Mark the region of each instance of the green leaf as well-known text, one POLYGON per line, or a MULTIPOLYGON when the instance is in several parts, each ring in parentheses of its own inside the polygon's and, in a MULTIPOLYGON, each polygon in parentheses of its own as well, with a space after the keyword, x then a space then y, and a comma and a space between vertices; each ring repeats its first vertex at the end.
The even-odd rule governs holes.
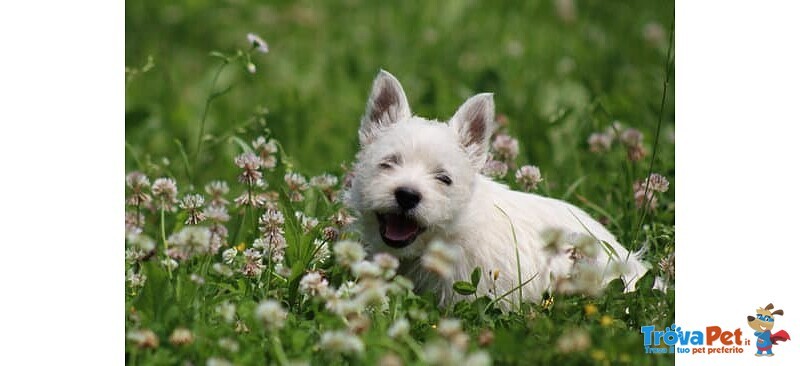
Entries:
POLYGON ((480 282, 482 272, 480 267, 476 267, 471 274, 471 280, 473 287, 477 287, 480 282))
POLYGON ((475 293, 477 289, 474 285, 468 282, 464 281, 458 281, 453 284, 453 289, 458 293, 462 295, 470 295, 475 293))

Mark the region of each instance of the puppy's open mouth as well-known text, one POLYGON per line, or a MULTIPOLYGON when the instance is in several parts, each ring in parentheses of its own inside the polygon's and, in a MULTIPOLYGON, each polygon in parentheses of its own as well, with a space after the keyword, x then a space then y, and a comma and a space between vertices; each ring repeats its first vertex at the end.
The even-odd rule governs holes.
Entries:
POLYGON ((382 214, 378 213, 377 216, 379 223, 379 228, 381 236, 384 242, 391 247, 396 248, 403 248, 413 243, 417 236, 424 231, 415 220, 407 216, 401 214, 389 213, 382 214))

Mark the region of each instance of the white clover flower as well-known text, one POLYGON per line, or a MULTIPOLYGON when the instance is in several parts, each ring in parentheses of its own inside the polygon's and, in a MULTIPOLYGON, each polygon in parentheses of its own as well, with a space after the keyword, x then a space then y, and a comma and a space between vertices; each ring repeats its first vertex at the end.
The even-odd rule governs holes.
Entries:
POLYGON ((288 313, 278 301, 270 299, 260 302, 255 310, 255 316, 257 320, 261 321, 268 330, 280 329, 284 326, 288 313))
POLYGON ((319 272, 313 271, 315 272, 310 272, 303 276, 299 283, 300 291, 310 296, 325 296, 330 290, 328 287, 328 283, 327 279, 323 278, 319 272))
POLYGON ((440 241, 434 241, 428 248, 422 259, 422 263, 423 267, 435 273, 442 278, 451 278, 453 275, 453 268, 459 255, 458 249, 445 244, 440 241))
POLYGON ((357 262, 351 266, 351 270, 353 274, 356 278, 373 278, 380 277, 383 271, 374 263, 364 260, 362 260, 357 262))
POLYGON ((539 168, 535 166, 529 165, 525 165, 518 169, 515 176, 517 183, 521 185, 526 191, 530 191, 535 189, 538 184, 543 180, 539 168))
POLYGON ((444 337, 449 338, 453 336, 462 332, 462 327, 460 319, 442 318, 439 322, 437 329, 438 333, 444 337))
POLYGON ((224 263, 228 264, 232 264, 236 257, 238 253, 237 249, 235 248, 230 248, 223 251, 222 256, 224 263))
POLYGON ((568 236, 567 241, 583 256, 587 257, 592 258, 596 257, 599 253, 600 247, 601 244, 595 238, 590 235, 584 233, 574 232, 567 235, 568 236))
POLYGON ((492 361, 490 356, 487 351, 481 350, 477 351, 472 353, 467 356, 467 357, 461 365, 462 366, 488 366, 492 365, 492 361))
POLYGON ((130 244, 134 247, 144 252, 148 252, 154 249, 156 245, 155 241, 147 235, 141 234, 135 234, 131 235, 128 235, 127 238, 130 244))
POLYGON ((662 193, 666 192, 669 188, 670 184, 666 177, 656 173, 652 173, 645 181, 645 185, 649 184, 649 189, 658 192, 662 193))
POLYGON ((438 340, 427 343, 424 348, 422 356, 426 364, 437 365, 456 366, 460 366, 464 359, 464 352, 460 349, 446 342, 439 340, 438 340))
POLYGON ((178 186, 173 178, 159 178, 154 181, 152 186, 150 186, 150 191, 153 192, 153 196, 158 200, 159 206, 165 210, 172 210, 177 202, 178 192, 178 186))
POLYGON ((495 153, 499 156, 501 160, 507 163, 512 162, 515 160, 519 153, 519 145, 518 140, 506 134, 501 134, 496 136, 492 144, 492 147, 495 153))
POLYGON ((378 278, 365 278, 360 282, 356 292, 356 297, 355 301, 359 304, 361 308, 365 308, 368 306, 381 306, 387 304, 387 299, 386 295, 389 287, 386 282, 378 278))
POLYGON ((591 134, 587 141, 589 145, 591 152, 596 153, 600 153, 604 152, 609 151, 613 142, 613 136, 606 133, 596 133, 591 134))
POLYGON ((170 271, 174 271, 178 266, 179 265, 177 261, 171 258, 166 258, 161 260, 161 264, 170 271))
POLYGON ((194 340, 194 336, 190 329, 183 328, 175 328, 169 338, 170 343, 176 346, 191 344, 194 340))
POLYGON ((284 175, 284 179, 290 191, 304 191, 308 189, 308 184, 306 178, 302 175, 298 173, 288 173, 284 175))
POLYGON ((407 336, 410 330, 410 325, 409 321, 405 318, 400 318, 391 325, 387 331, 388 336, 395 339, 407 336))
POLYGON ((140 272, 138 273, 134 272, 132 268, 128 270, 126 280, 130 283, 130 287, 135 289, 143 287, 146 283, 147 277, 146 275, 140 272))
POLYGON ((252 74, 254 74, 256 71, 256 65, 251 62, 246 65, 247 70, 252 74))
POLYGON ((184 253, 188 256, 201 253, 206 253, 210 252, 211 246, 211 233, 209 229, 205 227, 193 226, 186 226, 178 232, 173 234, 169 237, 168 242, 184 253))
POLYGON ((202 285, 205 284, 205 278, 195 273, 192 273, 189 278, 190 278, 191 281, 198 285, 202 285))
POLYGON ((581 352, 587 350, 591 345, 591 338, 585 330, 579 329, 573 329, 565 332, 560 336, 556 342, 556 350, 562 353, 568 353, 581 352))
POLYGON ((300 224, 303 229, 304 233, 308 233, 312 230, 319 225, 319 220, 313 217, 310 217, 299 211, 295 211, 295 216, 300 223, 300 224))
POLYGON ((226 265, 221 263, 215 263, 212 265, 212 269, 217 273, 223 276, 227 277, 231 277, 234 273, 232 269, 226 265))
POLYGON ((312 262, 315 263, 320 263, 328 259, 331 254, 329 248, 328 242, 320 239, 315 239, 313 243, 316 250, 313 257, 312 262))
POLYGON ((218 314, 222 317, 224 321, 228 323, 232 323, 235 319, 236 313, 236 306, 228 301, 226 301, 216 306, 215 310, 217 314, 218 314))
POLYGON ((337 177, 327 173, 319 176, 312 177, 309 183, 313 187, 325 191, 329 190, 335 187, 338 183, 338 179, 337 177))
POLYGON ((327 331, 322 334, 320 341, 320 348, 325 351, 332 353, 345 354, 359 354, 363 353, 365 347, 363 342, 360 338, 345 331, 327 331))
POLYGON ((379 253, 373 256, 373 262, 381 269, 384 278, 389 279, 393 278, 396 274, 396 271, 399 266, 399 260, 391 254, 385 253, 379 253))
POLYGON ((325 303, 325 308, 329 311, 335 314, 342 316, 346 316, 352 314, 357 314, 363 310, 363 306, 358 301, 354 300, 347 299, 339 297, 329 297, 325 303))
POLYGON ((620 134, 620 140, 625 146, 630 148, 633 147, 641 146, 643 139, 643 134, 638 130, 633 128, 629 128, 625 130, 620 134))
POLYGON ((508 165, 504 162, 492 159, 492 160, 487 161, 481 171, 482 174, 492 178, 498 179, 503 178, 507 175, 508 169, 508 165))
POLYGON ((139 330, 132 330, 127 333, 126 338, 134 342, 138 348, 157 348, 159 344, 159 340, 156 334, 152 330, 148 329, 141 329, 139 330))
POLYGON ((239 343, 233 339, 225 337, 218 340, 218 345, 229 352, 234 353, 238 353, 238 352, 240 348, 239 343))
POLYGON ((206 363, 206 366, 233 366, 233 363, 223 358, 217 357, 209 357, 206 363))
POLYGON ((334 244, 333 252, 337 262, 341 265, 348 267, 364 259, 366 254, 361 244, 351 240, 344 240, 334 244))

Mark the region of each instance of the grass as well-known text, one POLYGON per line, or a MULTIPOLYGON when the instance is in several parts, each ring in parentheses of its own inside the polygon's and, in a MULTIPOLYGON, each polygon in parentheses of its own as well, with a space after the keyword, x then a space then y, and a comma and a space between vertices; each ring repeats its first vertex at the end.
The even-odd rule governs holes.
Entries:
MULTIPOLYGON (((231 190, 223 195, 229 220, 211 214, 198 225, 187 225, 191 209, 163 209, 148 183, 140 190, 133 180, 127 189, 126 228, 142 232, 126 238, 126 364, 262 364, 266 363, 357 364, 425 364, 444 351, 478 364, 487 357, 497 364, 672 364, 672 355, 644 355, 639 327, 647 324, 662 328, 674 321, 674 289, 668 267, 674 258, 674 94, 670 29, 674 5, 668 2, 611 3, 598 1, 576 2, 574 18, 550 1, 516 3, 452 1, 434 2, 411 1, 389 5, 363 1, 250 3, 240 0, 217 4, 201 1, 157 2, 148 0, 126 3, 126 172, 143 172, 151 184, 161 177, 175 179, 179 200, 188 194, 202 194, 207 209, 215 199, 204 189, 210 181, 224 181, 231 190), (355 234, 341 231, 341 203, 334 199, 357 148, 357 127, 372 79, 380 67, 390 71, 402 81, 415 114, 447 119, 466 98, 478 92, 493 91, 499 119, 507 122, 502 131, 519 140, 519 153, 503 180, 514 188, 524 189, 514 178, 515 168, 528 164, 539 166, 544 179, 535 192, 568 200, 603 221, 628 249, 646 248, 644 258, 653 268, 632 293, 622 293, 619 279, 598 297, 552 293, 542 303, 515 303, 511 312, 500 311, 497 300, 479 293, 449 307, 436 307, 433 294, 414 294, 407 280, 385 274, 377 281, 359 280, 353 296, 376 290, 381 301, 365 296, 361 312, 333 311, 331 296, 308 296, 308 283, 300 284, 307 272, 320 272, 334 291, 356 278, 347 266, 325 254, 338 239, 358 239, 355 234), (254 261, 253 241, 266 235, 258 220, 268 211, 266 207, 239 206, 232 201, 245 191, 268 195, 271 209, 285 217, 281 226, 287 245, 284 258, 262 257, 263 270, 243 273, 254 261), (234 158, 246 152, 260 152, 251 142, 260 136, 275 140, 275 169, 260 169, 267 187, 240 183, 234 158), (218 251, 190 248, 197 227, 226 231, 218 251), (316 184, 300 191, 286 175, 318 176, 326 172, 339 179, 331 189, 316 184), (634 188, 652 172, 664 175, 673 185, 663 194, 652 187, 634 188), (588 136, 605 131, 616 138, 607 151, 591 152, 588 136), (269 42, 270 52, 264 55, 251 48, 244 35, 254 31, 269 42), (642 132, 642 142, 626 145, 620 137, 630 129, 642 132), (333 343, 324 334, 339 330, 356 338, 333 343), (165 254, 167 249, 187 251, 173 268, 165 254), (405 318, 409 329, 391 338, 388 330, 405 318), (651 290, 656 276, 668 281, 667 292, 651 290), (282 314, 263 306, 263 300, 275 299, 286 313, 282 314), (641 159, 629 159, 632 144, 645 149, 641 159), (236 247, 236 255, 226 263, 221 252, 236 247), (460 319, 460 330, 449 323, 445 319, 460 319)), ((460 279, 465 292, 492 277, 460 279)))

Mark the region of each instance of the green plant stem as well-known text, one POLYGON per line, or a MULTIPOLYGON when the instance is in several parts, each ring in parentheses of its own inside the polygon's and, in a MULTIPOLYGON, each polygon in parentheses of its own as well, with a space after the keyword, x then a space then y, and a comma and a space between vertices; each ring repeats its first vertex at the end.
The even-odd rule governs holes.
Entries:
POLYGON ((279 338, 274 331, 270 336, 274 352, 279 364, 282 365, 286 365, 289 363, 287 358, 283 349, 279 338))
MULTIPOLYGON (((674 37, 674 18, 671 27, 670 38, 668 46, 668 50, 664 68, 665 74, 662 91, 662 95, 660 107, 659 116, 656 133, 653 146, 653 150, 649 165, 645 187, 645 198, 650 190, 650 182, 649 178, 652 173, 659 142, 667 91, 670 78, 670 71, 672 51, 672 45, 674 37)), ((634 243, 638 242, 638 238, 652 198, 652 196, 642 208, 642 213, 636 227, 636 232, 634 236, 634 243)))
POLYGON ((223 60, 217 69, 213 77, 209 95, 206 99, 201 119, 200 129, 194 157, 194 171, 196 172, 198 167, 199 157, 203 139, 208 112, 211 103, 219 94, 214 92, 218 79, 224 69, 229 64, 228 60, 223 60))
POLYGON ((514 240, 516 260, 517 270, 519 297, 519 308, 521 311, 522 305, 523 293, 522 289, 523 283, 522 285, 521 267, 519 251, 518 241, 513 223, 508 215, 502 208, 495 204, 495 206, 507 219, 509 223, 512 230, 513 241, 514 240))

